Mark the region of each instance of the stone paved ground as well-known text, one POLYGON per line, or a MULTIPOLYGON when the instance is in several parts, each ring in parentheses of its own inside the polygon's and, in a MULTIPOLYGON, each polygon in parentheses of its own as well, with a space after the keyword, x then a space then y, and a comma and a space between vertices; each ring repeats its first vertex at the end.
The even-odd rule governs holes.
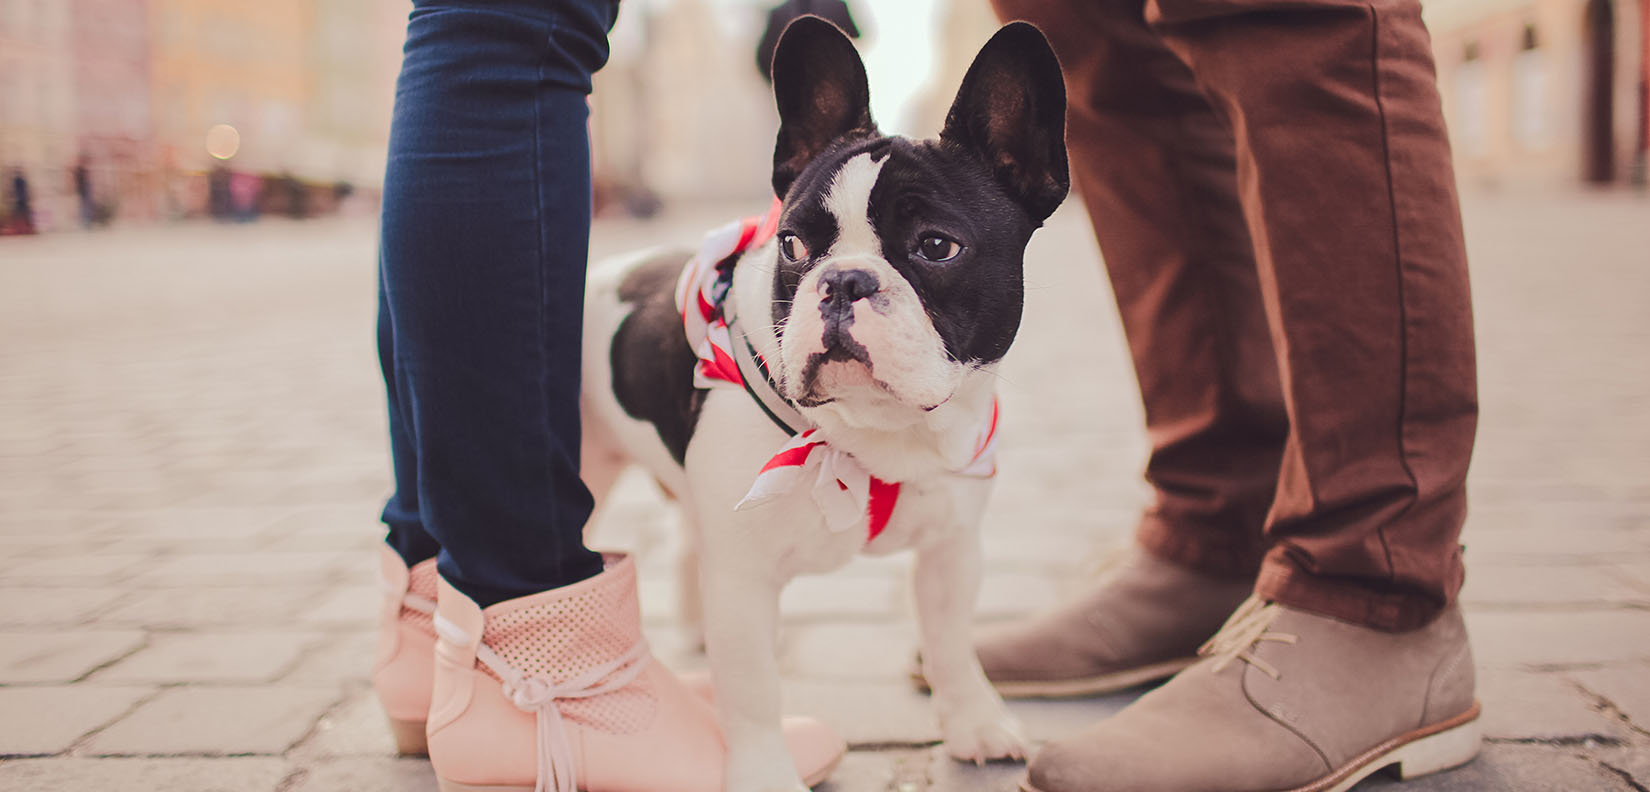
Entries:
MULTIPOLYGON (((127 230, 0 242, 0 761, 0 790, 433 790, 427 762, 395 758, 366 682, 374 611, 375 510, 388 482, 371 334, 373 237, 364 221, 127 230)), ((1468 207, 1482 344, 1483 418, 1468 535, 1470 572, 1465 599, 1478 655, 1489 742, 1483 758, 1463 770, 1404 785, 1408 791, 1650 789, 1650 289, 1650 204, 1624 196, 1576 196, 1560 199, 1475 198, 1468 207)), ((1069 208, 1036 239, 1027 326, 1004 377, 1007 428, 1000 486, 988 519, 989 566, 980 618, 1007 619, 1053 603, 1122 538, 1144 495, 1136 479, 1144 448, 1125 353, 1085 226, 1069 208)), ((899 560, 857 563, 837 576, 802 581, 787 594, 783 650, 791 710, 829 718, 855 745, 829 790, 1010 790, 1017 766, 962 767, 938 755, 927 705, 901 679, 914 634, 899 560)), ((670 520, 643 479, 626 480, 602 524, 603 539, 642 550, 648 625, 665 660, 691 667, 673 628, 670 520)), ((692 235, 726 211, 705 209, 650 226, 606 222, 597 229, 598 251, 692 235)), ((1016 705, 1039 740, 1120 709, 1129 694, 1076 703, 1016 705)))

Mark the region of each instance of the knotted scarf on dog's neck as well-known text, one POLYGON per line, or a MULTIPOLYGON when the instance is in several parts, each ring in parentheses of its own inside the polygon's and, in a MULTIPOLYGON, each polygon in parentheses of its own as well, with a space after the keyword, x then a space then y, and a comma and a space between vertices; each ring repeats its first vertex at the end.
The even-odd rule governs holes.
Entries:
MULTIPOLYGON (((765 464, 736 510, 757 506, 807 485, 832 532, 847 530, 865 520, 868 543, 885 529, 899 497, 900 483, 873 477, 853 455, 835 448, 778 391, 768 375, 768 364, 744 337, 736 337, 723 310, 737 260, 747 250, 762 245, 776 233, 782 203, 776 198, 766 214, 730 223, 708 233, 695 256, 686 263, 674 292, 688 343, 698 359, 693 375, 695 388, 736 387, 744 389, 761 410, 793 437, 765 464), (738 362, 748 356, 760 376, 747 376, 738 362)), ((994 399, 989 417, 981 423, 972 460, 954 474, 984 478, 994 475, 998 406, 994 399)))

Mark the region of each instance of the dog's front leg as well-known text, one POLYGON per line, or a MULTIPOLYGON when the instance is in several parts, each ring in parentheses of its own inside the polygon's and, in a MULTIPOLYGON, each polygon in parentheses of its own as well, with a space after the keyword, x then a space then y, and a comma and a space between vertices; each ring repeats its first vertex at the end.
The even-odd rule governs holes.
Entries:
POLYGON ((780 677, 775 653, 779 598, 785 581, 769 564, 754 563, 752 558, 730 558, 729 552, 739 552, 739 548, 717 547, 717 538, 708 535, 700 567, 705 633, 720 720, 728 748, 725 786, 726 792, 800 792, 807 789, 797 774, 783 733, 780 677))
POLYGON ((947 751, 953 758, 980 763, 993 759, 1024 759, 1027 750, 1022 727, 987 680, 972 646, 971 624, 981 576, 981 550, 976 526, 970 522, 935 536, 916 550, 915 581, 923 672, 931 688, 947 751))

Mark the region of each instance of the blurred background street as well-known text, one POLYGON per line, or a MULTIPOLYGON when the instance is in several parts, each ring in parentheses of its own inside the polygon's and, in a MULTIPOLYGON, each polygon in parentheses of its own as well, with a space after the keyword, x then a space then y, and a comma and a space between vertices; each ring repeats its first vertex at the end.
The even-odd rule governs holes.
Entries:
MULTIPOLYGON (((0 0, 0 229, 0 311, 0 789, 203 792, 434 790, 427 761, 397 758, 366 679, 375 634, 377 513, 390 487, 380 380, 373 345, 377 198, 404 1, 0 0), (33 196, 26 224, 15 200, 19 173, 33 196)), ((1471 477, 1465 604, 1477 656, 1488 744, 1470 767, 1401 786, 1405 790, 1650 790, 1650 202, 1643 191, 1643 0, 1440 0, 1428 4, 1463 189, 1479 338, 1482 420, 1471 477)), ((1004 431, 999 482, 986 522, 987 570, 980 620, 1021 618, 1074 592, 1127 536, 1145 497, 1140 407, 1119 326, 1084 213, 1073 200, 1032 240, 1026 325, 1003 371, 1004 431)), ((754 0, 628 0, 592 105, 599 185, 594 255, 693 240, 712 225, 763 209, 773 120, 753 56, 766 5, 754 0)), ((928 702, 904 681, 915 638, 902 558, 859 561, 834 576, 800 580, 786 593, 782 656, 789 710, 826 718, 853 747, 826 790, 1013 790, 1019 766, 962 767, 940 754, 928 702)), ((994 27, 984 1, 855 2, 880 120, 891 130, 931 135, 967 60, 994 27)), ((597 526, 598 542, 641 554, 645 621, 660 660, 680 669, 703 664, 676 632, 673 517, 644 476, 626 478, 597 526)), ((1081 702, 1016 704, 1038 741, 1112 714, 1138 691, 1081 702)), ((1397 789, 1378 777, 1358 790, 1397 789)))
MULTIPOLYGON (((365 219, 137 228, 6 241, 0 280, 0 604, 0 756, 0 789, 371 790, 434 789, 426 762, 391 759, 389 738, 367 684, 375 611, 376 512, 389 486, 372 330, 374 229, 365 219)), ((1641 790, 1650 784, 1650 490, 1650 267, 1650 205, 1634 195, 1573 195, 1561 198, 1474 197, 1467 205, 1481 343, 1483 420, 1473 474, 1466 600, 1491 739, 1485 757, 1465 770, 1405 786, 1412 790, 1641 790)), ((986 527, 989 564, 980 618, 1014 618, 1054 603, 1126 535, 1143 498, 1141 417, 1122 340, 1086 223, 1077 206, 1064 208, 1033 242, 1026 326, 1004 371, 1005 432, 1000 479, 986 527)), ((783 650, 790 708, 828 718, 856 747, 831 790, 1011 790, 1014 767, 964 768, 938 754, 928 705, 902 678, 915 639, 901 559, 860 562, 833 576, 800 580, 787 594, 783 650)), ((598 529, 604 543, 642 552, 646 620, 662 660, 683 669, 703 662, 680 647, 672 601, 676 537, 669 514, 646 478, 627 479, 598 529)), ((749 207, 730 205, 668 213, 657 222, 599 221, 594 242, 599 253, 686 238, 749 207)), ((1116 711, 1133 693, 1084 702, 1019 705, 1039 740, 1116 711)))

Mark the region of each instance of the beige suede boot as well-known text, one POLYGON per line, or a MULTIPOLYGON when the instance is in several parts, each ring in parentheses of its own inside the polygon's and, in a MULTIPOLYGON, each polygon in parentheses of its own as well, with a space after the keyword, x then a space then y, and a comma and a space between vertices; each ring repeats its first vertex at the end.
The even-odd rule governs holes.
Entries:
MULTIPOLYGON (((602 574, 569 586, 481 608, 444 581, 439 581, 434 691, 427 729, 431 761, 442 792, 575 792, 721 792, 723 784, 725 746, 711 706, 651 657, 641 634, 634 563, 627 557, 611 556, 602 574)), ((791 719, 784 732, 799 774, 809 785, 824 781, 847 748, 841 737, 818 721, 791 719)))
POLYGON ((1401 778, 1411 778, 1465 764, 1477 754, 1481 742, 1471 654, 1460 611, 1452 606, 1426 627, 1406 633, 1386 633, 1280 605, 1251 600, 1206 647, 1205 658, 1115 716, 1074 735, 1049 744, 1031 760, 1023 789, 1029 792, 1343 792, 1381 768, 1395 766, 1401 778))
MULTIPOLYGON (((1159 559, 1136 547, 1118 557, 1089 592, 1074 601, 1034 619, 985 631, 976 642, 976 650, 987 677, 1004 698, 1053 698, 1098 695, 1166 678, 1195 662, 1197 648, 1211 637, 1252 590, 1252 581, 1227 581, 1210 577, 1159 559)), ((912 674, 920 687, 927 688, 919 673, 912 674)))
POLYGON ((383 545, 380 551, 380 569, 384 591, 377 652, 371 675, 373 686, 387 717, 399 754, 420 755, 427 753, 425 725, 430 704, 435 636, 433 617, 436 608, 437 578, 436 561, 432 558, 408 568, 395 550, 383 545))

